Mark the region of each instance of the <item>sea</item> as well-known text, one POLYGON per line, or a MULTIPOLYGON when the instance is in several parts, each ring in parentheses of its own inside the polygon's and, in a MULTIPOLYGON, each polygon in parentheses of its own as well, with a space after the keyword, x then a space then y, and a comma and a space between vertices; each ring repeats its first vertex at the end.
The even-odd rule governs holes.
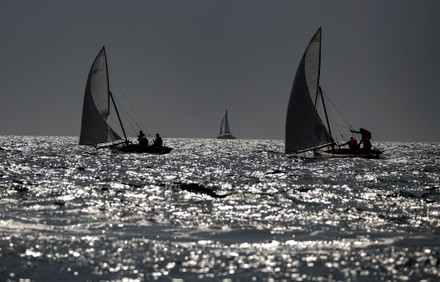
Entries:
POLYGON ((307 281, 440 281, 440 143, 373 142, 373 146, 384 151, 381 159, 317 159, 310 155, 285 156, 283 140, 164 139, 165 144, 175 149, 169 155, 117 154, 109 150, 79 145, 76 137, 0 136, 0 281, 307 281))

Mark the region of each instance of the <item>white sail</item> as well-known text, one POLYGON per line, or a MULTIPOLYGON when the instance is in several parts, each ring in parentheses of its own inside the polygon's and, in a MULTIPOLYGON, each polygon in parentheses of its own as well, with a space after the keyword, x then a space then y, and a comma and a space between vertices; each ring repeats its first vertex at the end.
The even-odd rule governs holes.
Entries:
POLYGON ((289 100, 287 112, 285 134, 285 153, 292 153, 305 149, 317 147, 321 145, 329 143, 332 139, 322 121, 316 109, 318 98, 319 81, 321 58, 321 27, 315 34, 307 47, 299 64, 293 84, 289 100))
POLYGON ((97 145, 95 144, 110 142, 121 139, 121 138, 106 122, 109 113, 110 105, 110 97, 108 76, 107 63, 105 51, 105 47, 103 47, 95 59, 91 67, 88 77, 84 97, 80 138, 79 145, 97 145))

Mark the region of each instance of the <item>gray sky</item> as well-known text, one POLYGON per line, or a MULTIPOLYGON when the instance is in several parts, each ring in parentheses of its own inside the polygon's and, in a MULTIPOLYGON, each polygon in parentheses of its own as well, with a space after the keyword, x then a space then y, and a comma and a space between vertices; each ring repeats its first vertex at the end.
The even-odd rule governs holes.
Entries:
POLYGON ((82 0, 70 1, 40 1, 0 0, 0 134, 79 136, 84 90, 89 69, 100 48, 105 44, 111 73, 150 133, 160 132, 164 137, 191 137, 216 138, 224 109, 228 108, 232 133, 239 138, 283 139, 287 103, 298 63, 310 39, 318 28, 323 27, 321 84, 325 92, 352 126, 371 129, 375 141, 440 141, 440 95, 439 91, 440 43, 440 1, 371 0, 367 1, 336 0, 308 1, 229 0, 99 1, 82 0))

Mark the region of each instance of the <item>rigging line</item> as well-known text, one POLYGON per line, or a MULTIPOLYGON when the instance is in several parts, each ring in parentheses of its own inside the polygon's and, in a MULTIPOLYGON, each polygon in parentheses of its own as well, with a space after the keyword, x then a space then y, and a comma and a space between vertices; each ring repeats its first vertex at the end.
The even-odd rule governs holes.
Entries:
POLYGON ((331 121, 330 123, 335 126, 340 128, 351 129, 351 127, 346 125, 344 125, 331 121))
MULTIPOLYGON (((141 124, 142 126, 142 128, 146 128, 139 117, 131 104, 128 99, 118 82, 112 73, 110 71, 110 74, 112 78, 124 97, 127 103, 131 109, 132 111, 136 116, 136 117, 141 124)), ((136 123, 138 126, 138 127, 140 126, 136 123)))
MULTIPOLYGON (((119 132, 115 131, 117 133, 115 134, 121 135, 120 131, 122 131, 122 130, 121 126, 117 119, 114 115, 115 114, 110 114, 107 119, 107 124, 114 132, 114 128, 115 129, 119 130, 119 132)), ((122 138, 119 140, 123 140, 124 139, 120 136, 118 137, 122 138)))
MULTIPOLYGON (((131 122, 128 122, 129 125, 132 131, 131 130, 131 134, 135 135, 136 131, 136 130, 131 122)), ((123 114, 126 115, 126 113, 123 114)))
MULTIPOLYGON (((134 119, 130 116, 128 112, 122 104, 118 103, 120 108, 122 109, 121 114, 125 115, 124 116, 124 120, 128 120, 128 124, 133 130, 134 128, 134 132, 136 131, 133 126, 131 121, 129 120, 132 119, 132 120, 134 119)), ((118 101, 118 99, 114 99, 117 101, 118 101)))
MULTIPOLYGON (((346 139, 344 135, 346 132, 347 134, 349 130, 350 132, 351 127, 346 123, 347 124, 342 124, 338 122, 337 123, 335 118, 333 118, 332 118, 330 122, 333 127, 338 133, 343 140, 345 140, 346 139)), ((332 112, 330 112, 331 116, 333 117, 334 113, 332 112)))
POLYGON ((333 127, 333 130, 343 139, 345 139, 344 135, 341 129, 342 128, 344 127, 339 125, 339 124, 332 122, 331 123, 333 127))
POLYGON ((131 114, 130 116, 130 112, 126 110, 126 109, 122 104, 121 107, 123 111, 124 117, 127 117, 125 118, 131 122, 128 122, 128 123, 131 128, 132 131, 131 132, 133 136, 137 136, 139 130, 143 130, 146 135, 146 138, 151 142, 155 141, 154 140, 154 138, 145 130, 140 126, 139 125, 136 120, 131 114), (137 129, 133 126, 133 122, 137 127, 137 129))
POLYGON ((349 127, 351 129, 353 129, 352 125, 348 122, 347 121, 346 119, 338 109, 333 102, 326 94, 322 89, 322 92, 323 94, 330 103, 334 109, 335 109, 337 113, 341 118, 349 127))
MULTIPOLYGON (((329 117, 329 124, 332 128, 332 131, 334 131, 338 133, 338 135, 342 135, 340 128, 344 128, 346 126, 339 125, 341 124, 335 122, 334 113, 329 109, 327 110, 327 114, 329 117)), ((320 112, 320 117, 322 114, 323 110, 321 106, 323 105, 319 104, 317 106, 317 111, 320 112)))
MULTIPOLYGON (((124 113, 127 118, 128 116, 129 121, 132 127, 132 123, 133 123, 137 126, 139 127, 137 128, 141 128, 138 123, 138 122, 130 113, 125 107, 122 103, 119 103, 121 108, 124 110, 124 113)), ((116 100, 118 100, 117 98, 116 100)))
MULTIPOLYGON (((128 119, 128 123, 133 131, 131 132, 135 135, 137 134, 136 131, 137 131, 135 127, 133 126, 133 122, 138 128, 139 129, 143 129, 140 125, 139 127, 138 121, 134 118, 133 117, 130 113, 125 107, 123 104, 119 103, 117 104, 120 104, 120 108, 122 108, 124 116, 124 118, 125 116, 127 121, 128 119)), ((115 97, 116 101, 118 101, 117 97, 116 99, 115 97)))
POLYGON ((330 120, 329 124, 334 132, 334 137, 337 137, 336 140, 340 138, 345 141, 346 129, 350 130, 352 128, 350 124, 346 121, 342 115, 338 110, 332 101, 326 96, 325 95, 326 100, 330 102, 331 107, 330 108, 327 112, 330 118, 330 120), (340 123, 335 121, 342 121, 343 124, 340 123), (340 118, 336 118, 335 114, 339 117, 340 118))

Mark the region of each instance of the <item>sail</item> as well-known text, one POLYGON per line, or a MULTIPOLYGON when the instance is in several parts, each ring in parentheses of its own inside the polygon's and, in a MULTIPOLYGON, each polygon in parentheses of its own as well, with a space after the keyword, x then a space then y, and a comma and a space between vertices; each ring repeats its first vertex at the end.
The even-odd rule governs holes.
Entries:
POLYGON ((221 122, 220 126, 220 130, 219 135, 227 135, 231 134, 228 119, 228 111, 226 110, 225 114, 222 119, 221 122))
POLYGON ((220 131, 218 136, 216 137, 219 139, 235 139, 235 137, 231 134, 229 125, 228 116, 228 112, 227 109, 222 119, 220 126, 220 131))
POLYGON ((227 109, 224 117, 224 134, 230 134, 230 129, 228 119, 228 112, 227 109))
POLYGON ((222 135, 223 134, 223 130, 225 122, 226 116, 224 116, 221 121, 219 135, 222 135))
POLYGON ((82 117, 80 139, 79 145, 95 145, 101 143, 111 142, 122 138, 106 123, 110 108, 109 84, 108 77, 107 63, 105 51, 105 47, 103 47, 95 59, 91 67, 88 77, 84 96, 82 117))
POLYGON ((293 153, 302 150, 319 146, 331 142, 331 138, 316 109, 316 105, 318 101, 318 93, 321 58, 321 27, 315 34, 308 45, 299 64, 294 80, 289 100, 286 119, 285 138, 285 153, 293 153))

